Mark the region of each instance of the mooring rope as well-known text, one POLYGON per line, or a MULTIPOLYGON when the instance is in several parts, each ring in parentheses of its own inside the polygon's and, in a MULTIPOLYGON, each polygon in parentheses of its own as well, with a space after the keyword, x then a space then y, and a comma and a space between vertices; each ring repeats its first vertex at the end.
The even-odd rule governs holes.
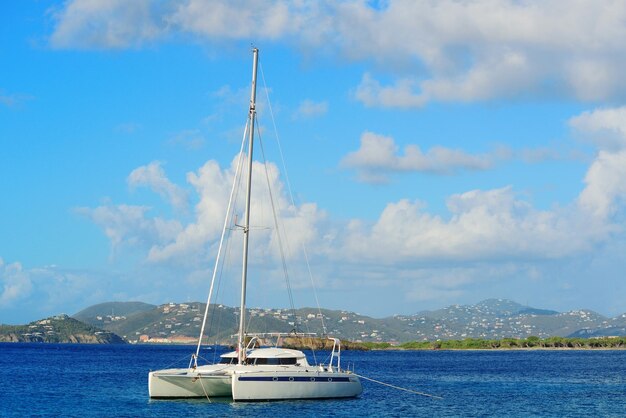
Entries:
POLYGON ((197 377, 199 380, 202 388, 207 400, 210 402, 208 403, 212 403, 206 390, 203 384, 202 379, 200 374, 198 372, 198 377, 197 377))
POLYGON ((409 389, 397 386, 380 381, 354 373, 353 372, 354 375, 366 380, 379 384, 390 387, 395 389, 404 391, 412 393, 419 395, 433 398, 438 399, 443 399, 443 397, 416 391, 409 389))

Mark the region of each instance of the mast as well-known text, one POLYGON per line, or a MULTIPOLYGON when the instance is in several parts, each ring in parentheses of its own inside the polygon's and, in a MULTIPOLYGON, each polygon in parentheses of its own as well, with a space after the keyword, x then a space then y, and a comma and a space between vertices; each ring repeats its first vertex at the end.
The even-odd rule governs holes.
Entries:
POLYGON ((241 293, 238 342, 238 364, 242 364, 245 359, 245 349, 244 342, 245 320, 246 284, 247 278, 248 254, 250 223, 251 185, 252 175, 253 147, 256 108, 255 110, 257 72, 258 52, 258 48, 253 48, 253 68, 249 115, 248 171, 246 198, 245 211, 243 229, 244 236, 243 239, 243 261, 242 270, 241 293))

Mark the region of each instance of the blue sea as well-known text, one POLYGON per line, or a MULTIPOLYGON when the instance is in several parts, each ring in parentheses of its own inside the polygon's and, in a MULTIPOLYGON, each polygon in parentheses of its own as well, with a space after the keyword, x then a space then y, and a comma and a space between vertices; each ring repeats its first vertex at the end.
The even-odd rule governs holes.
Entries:
MULTIPOLYGON (((149 400, 147 388, 147 371, 172 366, 186 366, 193 347, 181 346, 37 344, 0 343, 0 416, 126 417, 157 416, 232 416, 251 417, 262 416, 297 417, 320 416, 460 417, 487 416, 514 417, 614 417, 626 417, 626 351, 383 351, 369 352, 343 351, 342 366, 354 366, 356 373, 391 384, 443 397, 439 399, 420 396, 364 380, 361 398, 344 400, 262 402, 258 403, 235 403, 229 400, 149 400)), ((203 356, 211 360, 216 353, 205 349, 203 356)), ((317 362, 323 361, 327 353, 317 351, 317 362)))

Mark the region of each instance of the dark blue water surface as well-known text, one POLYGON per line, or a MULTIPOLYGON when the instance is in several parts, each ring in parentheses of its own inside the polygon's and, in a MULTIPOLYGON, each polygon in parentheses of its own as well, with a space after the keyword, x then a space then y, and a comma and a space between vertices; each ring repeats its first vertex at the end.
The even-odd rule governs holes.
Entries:
MULTIPOLYGON (((363 380, 364 391, 360 398, 344 400, 264 402, 256 403, 234 403, 229 400, 149 400, 147 386, 148 370, 172 365, 185 367, 193 348, 184 346, 33 344, 0 343, 0 416, 101 416, 211 416, 395 416, 399 417, 424 416, 555 416, 626 416, 626 351, 413 351, 343 352, 343 366, 354 364, 356 373, 395 385, 442 396, 441 400, 416 395, 363 380)), ((324 361, 325 353, 317 352, 317 361, 324 361)), ((212 351, 204 351, 204 356, 212 358, 212 351)))

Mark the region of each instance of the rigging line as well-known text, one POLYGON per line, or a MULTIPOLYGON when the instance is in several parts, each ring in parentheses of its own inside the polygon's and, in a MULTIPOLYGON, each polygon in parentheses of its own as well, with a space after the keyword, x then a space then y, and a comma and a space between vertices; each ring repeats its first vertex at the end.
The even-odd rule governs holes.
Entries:
MULTIPOLYGON (((219 244, 212 276, 210 288, 201 329, 196 352, 196 363, 197 365, 197 360, 200 350, 204 331, 213 291, 221 253, 224 239, 231 209, 233 203, 232 199, 235 192, 235 187, 239 169, 239 163, 238 165, 230 195, 229 201, 219 244)), ((244 145, 246 141, 246 136, 249 126, 249 122, 246 122, 241 148, 239 154, 239 159, 243 159, 244 145)))
MULTIPOLYGON (((284 173, 288 192, 292 206, 296 207, 294 197, 292 191, 280 140, 273 111, 265 78, 262 63, 260 60, 259 66, 263 82, 264 89, 272 122, 284 173)), ((324 335, 327 335, 327 330, 321 309, 317 292, 317 288, 310 265, 308 253, 305 243, 303 241, 302 246, 303 252, 313 290, 314 296, 320 316, 324 335)))
MULTIPOLYGON (((292 207, 296 207, 294 198, 291 187, 287 169, 279 137, 275 119, 264 74, 262 62, 260 60, 259 65, 260 69, 269 110, 281 160, 283 170, 292 207)), ((303 241, 302 245, 302 249, 309 277, 312 287, 316 304, 322 327, 323 335, 327 335, 327 330, 323 315, 320 306, 319 299, 317 293, 317 287, 313 277, 306 246, 303 241)), ((311 350, 314 362, 317 363, 316 352, 313 342, 311 345, 311 350)), ((294 308, 294 323, 297 324, 297 316, 294 308)), ((310 331, 308 323, 305 323, 307 331, 310 331)), ((285 236, 288 247, 289 245, 289 241, 287 236, 285 236)))
MULTIPOLYGON (((257 125, 259 143, 265 169, 265 172, 268 189, 270 195, 270 199, 278 241, 284 273, 294 321, 294 329, 297 335, 299 324, 298 317, 293 300, 293 294, 289 278, 284 249, 281 236, 281 230, 285 229, 280 227, 277 215, 268 173, 267 162, 265 156, 262 138, 260 131, 260 122, 257 125)), ((312 342, 311 347, 312 354, 315 363, 317 363, 315 348, 312 342)), ((289 244, 289 240, 287 235, 285 234, 285 240, 288 247, 289 244)), ((309 331, 308 324, 306 324, 307 332, 309 331)))
MULTIPOLYGON (((232 241, 230 238, 232 234, 232 230, 229 229, 227 236, 226 247, 224 253, 224 261, 221 265, 217 283, 216 300, 218 300, 220 294, 221 286, 224 270, 231 253, 232 245, 231 246, 232 241)), ((217 329, 214 335, 218 335, 221 329, 223 314, 225 309, 221 309, 218 311, 217 320, 215 320, 216 315, 215 314, 218 304, 214 303, 212 311, 211 320, 209 327, 209 332, 211 332, 213 328, 213 323, 216 322, 217 329)), ((214 345, 213 360, 215 362, 217 355, 217 339, 214 345)))
POLYGON ((184 359, 188 358, 188 356, 186 355, 185 356, 181 358, 174 361, 163 368, 164 369, 168 369, 177 364, 178 364, 184 359))
POLYGON ((398 386, 397 386, 380 381, 367 377, 364 376, 359 374, 353 373, 354 375, 366 380, 379 384, 390 387, 395 389, 404 391, 422 396, 428 397, 436 399, 445 399, 442 397, 426 393, 416 391, 398 386))
MULTIPOLYGON (((232 249, 232 242, 231 237, 233 232, 233 228, 228 228, 228 232, 226 236, 226 247, 224 253, 224 260, 221 264, 217 283, 216 300, 219 298, 223 274, 229 260, 232 249)), ((244 158, 239 158, 235 173, 235 194, 233 198, 233 202, 237 202, 243 176, 241 174, 243 170, 244 158)), ((217 322, 217 328, 216 335, 220 332, 224 311, 223 309, 219 311, 217 322)), ((215 311, 218 305, 214 304, 213 309, 213 314, 211 317, 211 321, 209 325, 209 330, 212 330, 215 315, 215 311)), ((235 209, 234 208, 229 214, 231 222, 233 215, 235 209)), ((214 350, 214 362, 216 357, 216 350, 214 350)), ((216 340, 215 348, 217 348, 217 342, 216 340)))
POLYGON ((259 142, 265 170, 265 175, 269 193, 273 217, 276 230, 276 234, 280 251, 283 271, 287 287, 290 302, 290 306, 294 317, 294 326, 297 331, 297 323, 298 325, 297 317, 293 300, 293 296, 287 267, 285 254, 280 231, 281 231, 276 213, 276 209, 270 183, 267 164, 264 151, 263 142, 261 138, 260 130, 257 128, 259 142))

